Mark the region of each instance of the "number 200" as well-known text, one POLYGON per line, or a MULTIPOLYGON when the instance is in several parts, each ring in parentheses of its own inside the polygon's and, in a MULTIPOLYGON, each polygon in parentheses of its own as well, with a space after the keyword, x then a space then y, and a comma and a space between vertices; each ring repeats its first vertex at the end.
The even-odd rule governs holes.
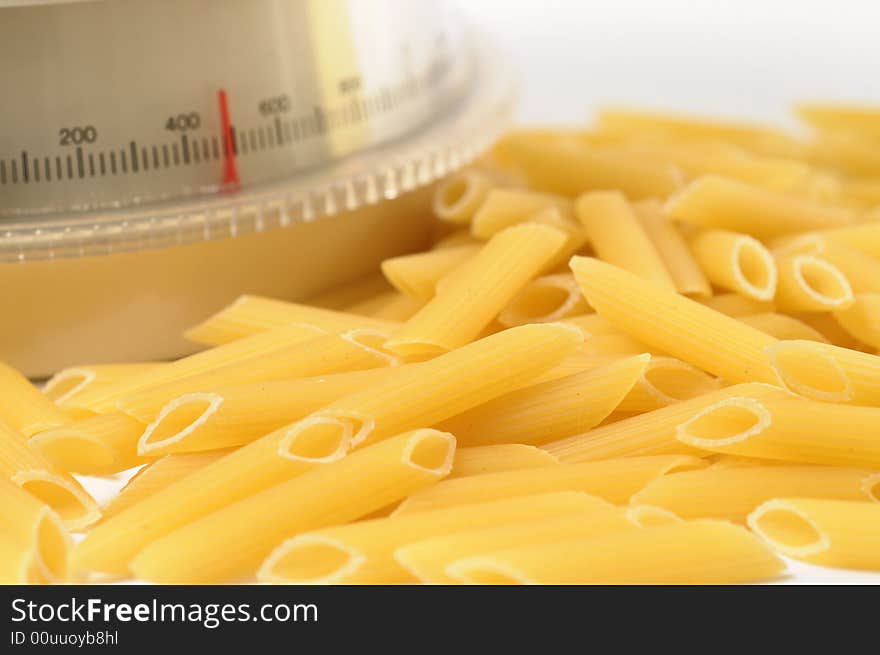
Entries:
POLYGON ((97 139, 98 134, 96 128, 90 124, 86 126, 68 128, 64 127, 59 130, 59 143, 63 146, 72 145, 89 144, 94 143, 97 139))

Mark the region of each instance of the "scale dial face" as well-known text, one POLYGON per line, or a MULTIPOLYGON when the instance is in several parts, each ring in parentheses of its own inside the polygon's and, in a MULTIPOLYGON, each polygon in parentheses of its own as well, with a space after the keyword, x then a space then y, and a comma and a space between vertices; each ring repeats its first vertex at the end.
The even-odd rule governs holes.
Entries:
POLYGON ((393 0, 106 0, 68 3, 24 2, 0 10, 0 88, 6 89, 0 111, 0 232, 5 224, 157 207, 185 201, 232 196, 304 175, 354 154, 403 138, 454 109, 467 89, 474 71, 461 26, 446 2, 393 0))

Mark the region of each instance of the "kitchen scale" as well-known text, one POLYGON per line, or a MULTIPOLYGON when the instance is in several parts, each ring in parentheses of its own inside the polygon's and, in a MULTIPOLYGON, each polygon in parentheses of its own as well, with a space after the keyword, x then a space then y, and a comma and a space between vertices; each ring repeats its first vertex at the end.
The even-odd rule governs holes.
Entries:
POLYGON ((164 359, 188 352, 180 331, 244 292, 299 300, 375 269, 382 258, 424 245, 429 228, 428 185, 471 160, 494 140, 512 108, 514 78, 497 53, 464 24, 450 3, 427 0, 155 0, 15 1, 0 7, 0 253, 0 358, 36 377, 73 363, 164 359))

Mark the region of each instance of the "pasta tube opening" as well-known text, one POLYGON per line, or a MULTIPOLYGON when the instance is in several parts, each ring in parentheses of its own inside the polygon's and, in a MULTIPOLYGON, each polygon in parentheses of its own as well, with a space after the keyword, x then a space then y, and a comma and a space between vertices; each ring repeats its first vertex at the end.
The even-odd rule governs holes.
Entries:
POLYGON ((82 367, 73 367, 61 371, 48 380, 43 388, 43 393, 51 400, 58 404, 62 403, 68 398, 80 392, 92 382, 96 379, 96 374, 93 370, 82 367))
POLYGON ((840 364, 832 355, 817 348, 812 348, 809 343, 780 341, 767 347, 765 351, 771 364, 778 374, 784 385, 792 392, 818 400, 829 402, 847 402, 853 398, 853 389, 851 380, 840 364))
POLYGON ((267 558, 257 573, 258 581, 277 584, 332 584, 343 580, 357 571, 366 560, 366 556, 358 550, 336 539, 320 535, 302 535, 286 541, 276 548, 267 558))
POLYGON ((62 462, 67 470, 78 471, 88 471, 110 467, 116 459, 115 453, 109 448, 107 444, 92 435, 79 431, 75 427, 67 428, 62 427, 40 433, 30 439, 29 443, 40 450, 51 462, 60 467, 62 462))
POLYGON ((880 473, 876 473, 866 477, 862 484, 862 488, 868 497, 875 502, 880 502, 880 473))
POLYGON ((390 333, 385 331, 367 328, 350 330, 340 334, 341 338, 360 347, 364 350, 389 366, 396 366, 400 364, 399 358, 388 351, 384 348, 384 344, 390 337, 390 333))
POLYGON ((663 526, 673 523, 678 523, 684 521, 679 516, 664 508, 651 505, 637 505, 626 509, 626 518, 637 527, 644 528, 663 526))
POLYGON ((751 398, 739 397, 732 397, 719 402, 699 412, 690 419, 676 427, 676 438, 693 447, 715 447, 739 442, 759 434, 771 424, 771 414, 761 403, 751 398))
POLYGON ((775 263, 771 255, 761 243, 750 237, 744 237, 737 240, 733 250, 733 275, 747 296, 760 301, 770 301, 774 296, 777 285, 777 271, 775 263))
POLYGON ((500 313, 498 319, 501 324, 510 327, 530 323, 557 321, 575 313, 586 313, 587 306, 574 278, 570 274, 544 276, 535 280, 522 289, 500 313))
POLYGON ((433 207, 436 216, 442 220, 457 223, 467 222, 475 212, 489 190, 490 183, 487 177, 476 171, 463 171, 447 180, 436 192, 433 207))
POLYGON ((841 309, 851 305, 854 301, 853 291, 848 280, 837 267, 817 257, 810 255, 796 255, 791 258, 792 271, 796 283, 804 294, 814 301, 821 308, 827 310, 841 309))
POLYGON ((454 458, 456 441, 452 434, 429 429, 424 429, 413 432, 402 455, 403 463, 414 468, 441 475, 447 475, 451 470, 454 458))
POLYGON ((58 515, 70 531, 82 528, 100 519, 100 512, 96 502, 84 490, 71 480, 66 479, 59 475, 40 470, 31 470, 18 473, 11 479, 23 489, 50 506, 58 515))
POLYGON ((472 557, 453 562, 446 569, 446 574, 462 584, 485 585, 515 585, 536 584, 521 571, 515 568, 495 560, 490 557, 472 557))
POLYGON ((278 451, 281 456, 295 460, 304 460, 312 462, 331 462, 343 457, 353 442, 353 435, 364 429, 365 423, 356 419, 327 416, 317 416, 301 420, 288 430, 278 447, 278 451))
POLYGON ((720 388, 721 384, 718 380, 699 369, 678 359, 666 357, 652 357, 646 368, 641 375, 640 386, 659 402, 663 406, 690 399, 720 388))
POLYGON ((69 576, 68 564, 69 560, 70 539, 60 520, 56 514, 46 508, 37 521, 35 533, 35 564, 46 581, 55 583, 67 580, 69 576))
POLYGON ((794 505, 780 499, 775 499, 764 503, 750 514, 747 521, 750 528, 783 555, 800 558, 810 556, 827 550, 831 544, 826 534, 804 513, 794 505))
POLYGON ((223 402, 223 398, 217 394, 209 393, 189 393, 171 401, 164 406, 154 421, 148 425, 138 442, 137 450, 139 455, 147 455, 158 450, 162 450, 172 444, 180 442, 206 422, 219 408, 223 402))

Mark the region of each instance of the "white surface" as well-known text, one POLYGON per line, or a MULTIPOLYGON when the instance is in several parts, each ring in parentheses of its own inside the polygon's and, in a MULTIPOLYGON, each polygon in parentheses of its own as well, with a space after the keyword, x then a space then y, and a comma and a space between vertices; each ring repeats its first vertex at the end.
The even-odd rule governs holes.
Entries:
MULTIPOLYGON (((784 121, 789 104, 798 99, 846 99, 880 103, 880 78, 875 74, 880 55, 877 27, 880 22, 880 3, 874 1, 829 3, 812 0, 742 0, 731 2, 672 0, 470 0, 459 2, 472 20, 491 32, 523 75, 519 118, 530 123, 584 122, 592 109, 600 105, 623 104, 784 121)), ((880 574, 825 568, 788 560, 788 575, 777 584, 880 584, 880 574)), ((82 478, 88 490, 105 502, 129 475, 110 479, 82 478)))

